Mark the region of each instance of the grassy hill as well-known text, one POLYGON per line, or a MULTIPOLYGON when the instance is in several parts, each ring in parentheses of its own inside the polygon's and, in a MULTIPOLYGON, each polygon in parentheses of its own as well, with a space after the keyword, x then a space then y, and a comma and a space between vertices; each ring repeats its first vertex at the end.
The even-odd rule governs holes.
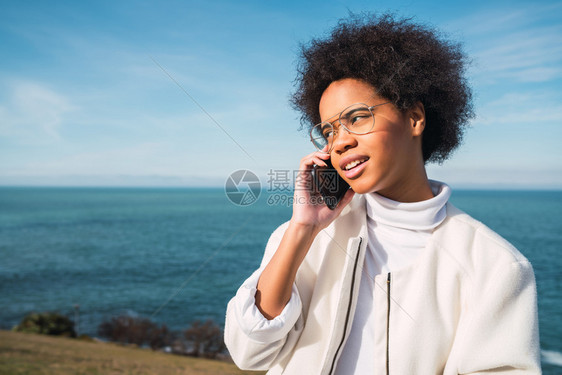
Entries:
POLYGON ((238 370, 235 365, 218 361, 186 357, 156 352, 149 349, 144 349, 125 347, 110 343, 90 342, 74 339, 50 336, 4 331, 0 331, 0 375, 33 375, 37 374, 48 375, 75 375, 79 374, 90 375, 110 375, 114 374, 141 375, 165 375, 169 374, 210 375, 218 375, 263 374, 262 372, 242 371, 238 370))

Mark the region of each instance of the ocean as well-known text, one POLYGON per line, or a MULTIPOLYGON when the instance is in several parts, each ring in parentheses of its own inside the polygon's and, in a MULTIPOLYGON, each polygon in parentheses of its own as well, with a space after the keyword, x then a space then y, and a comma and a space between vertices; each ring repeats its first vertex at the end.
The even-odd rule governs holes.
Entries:
MULTIPOLYGON (((221 188, 44 188, 2 187, 0 194, 0 329, 11 329, 30 311, 57 311, 74 319, 79 312, 79 332, 95 336, 100 322, 125 313, 149 318, 176 330, 186 329, 194 320, 212 319, 222 326, 227 303, 243 280, 258 266, 268 237, 277 226, 290 218, 291 209, 284 200, 269 199, 265 189, 253 205, 241 206, 231 203, 221 188)), ((533 264, 537 281, 543 370, 545 374, 562 373, 562 258, 562 191, 490 191, 454 190, 450 202, 487 225, 514 244, 533 264)))

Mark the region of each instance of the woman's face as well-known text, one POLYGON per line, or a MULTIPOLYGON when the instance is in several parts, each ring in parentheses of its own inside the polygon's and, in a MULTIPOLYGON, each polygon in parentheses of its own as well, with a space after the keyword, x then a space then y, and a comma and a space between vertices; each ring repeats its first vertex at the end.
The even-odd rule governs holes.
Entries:
MULTIPOLYGON (((417 200, 411 194, 407 197, 405 191, 412 191, 411 187, 427 181, 421 149, 421 135, 426 121, 422 104, 402 114, 391 102, 374 108, 375 121, 373 130, 367 134, 359 135, 349 133, 342 128, 338 130, 331 152, 331 160, 334 167, 338 172, 350 185, 355 192, 360 194, 376 192, 388 198, 399 201, 417 200)), ((330 84, 321 97, 319 111, 322 121, 334 121, 342 110, 355 103, 364 103, 371 106, 387 102, 384 98, 377 96, 373 87, 361 80, 346 78, 330 84)))

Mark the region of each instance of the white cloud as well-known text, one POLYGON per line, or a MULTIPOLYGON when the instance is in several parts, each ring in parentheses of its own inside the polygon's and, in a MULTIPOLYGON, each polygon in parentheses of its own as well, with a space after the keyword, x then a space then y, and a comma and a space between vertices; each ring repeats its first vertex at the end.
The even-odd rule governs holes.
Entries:
POLYGON ((516 4, 510 5, 507 9, 505 6, 496 4, 492 2, 474 12, 470 12, 449 23, 448 29, 460 30, 466 35, 470 36, 477 35, 490 35, 499 31, 505 31, 521 29, 521 27, 528 26, 549 19, 557 21, 559 13, 562 8, 562 2, 555 4, 540 4, 536 3, 520 4, 516 4))
POLYGON ((558 98, 559 94, 552 92, 539 91, 537 92, 513 93, 506 93, 496 100, 486 103, 479 109, 477 118, 475 123, 480 124, 492 125, 499 124, 522 124, 545 125, 554 124, 558 129, 562 124, 562 101, 558 98))
POLYGON ((523 82, 543 82, 562 76, 562 46, 559 42, 562 37, 562 27, 541 27, 510 34, 496 38, 492 37, 493 45, 476 52, 474 56, 478 64, 477 74, 492 75, 495 79, 502 78, 511 78, 523 82))
POLYGON ((562 77, 562 45, 560 41, 562 37, 562 26, 558 17, 562 8, 562 3, 554 4, 538 4, 526 5, 516 4, 508 9, 504 7, 498 8, 491 2, 489 7, 450 23, 449 29, 461 30, 467 39, 471 56, 474 60, 475 68, 471 71, 481 83, 494 84, 506 79, 518 82, 546 82, 553 79, 562 77))
POLYGON ((533 169, 522 169, 513 167, 509 168, 483 167, 464 167, 454 163, 441 166, 432 165, 427 168, 429 178, 445 182, 455 188, 509 189, 534 189, 538 188, 547 189, 558 189, 562 188, 562 167, 544 168, 537 167, 533 169))
POLYGON ((28 81, 21 81, 13 84, 5 102, 0 105, 0 136, 16 142, 37 142, 42 143, 61 139, 59 129, 66 114, 76 108, 66 97, 39 83, 28 81))
POLYGON ((101 149, 99 150, 75 153, 65 156, 53 158, 49 160, 37 160, 27 165, 24 173, 34 175, 49 174, 68 175, 73 174, 77 175, 84 174, 130 174, 157 173, 152 167, 156 158, 164 153, 166 146, 156 142, 148 142, 126 147, 111 149, 101 149))

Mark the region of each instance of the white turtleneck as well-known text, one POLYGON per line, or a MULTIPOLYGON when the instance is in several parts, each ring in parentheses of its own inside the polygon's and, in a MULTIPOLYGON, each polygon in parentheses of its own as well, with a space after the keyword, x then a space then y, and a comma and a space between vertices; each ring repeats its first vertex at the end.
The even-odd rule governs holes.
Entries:
POLYGON ((452 191, 446 184, 430 180, 430 184, 434 197, 425 201, 410 203, 403 203, 390 200, 375 193, 365 195, 367 208, 368 244, 364 262, 357 307, 349 337, 346 342, 337 366, 336 374, 341 375, 375 373, 372 361, 374 331, 375 325, 373 310, 375 307, 373 297, 375 284, 374 279, 376 275, 391 272, 406 267, 412 263, 423 250, 433 231, 446 217, 446 204, 452 191))

